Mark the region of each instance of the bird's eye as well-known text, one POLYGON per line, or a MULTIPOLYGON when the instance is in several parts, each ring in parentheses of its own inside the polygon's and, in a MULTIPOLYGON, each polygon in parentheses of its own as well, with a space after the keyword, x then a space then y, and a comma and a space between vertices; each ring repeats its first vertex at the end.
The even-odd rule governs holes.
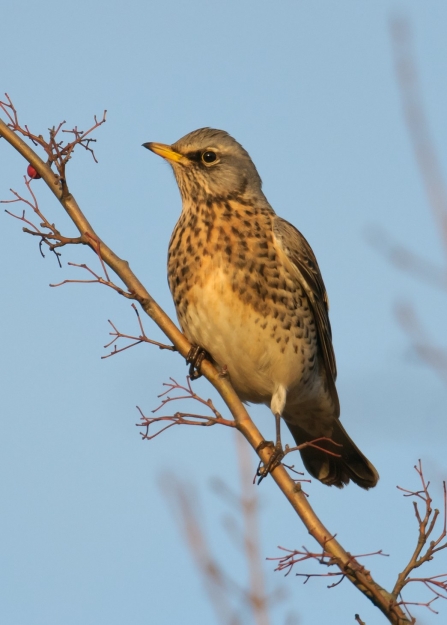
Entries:
POLYGON ((202 154, 202 161, 207 164, 210 164, 216 161, 217 157, 217 155, 214 151, 208 150, 202 154))

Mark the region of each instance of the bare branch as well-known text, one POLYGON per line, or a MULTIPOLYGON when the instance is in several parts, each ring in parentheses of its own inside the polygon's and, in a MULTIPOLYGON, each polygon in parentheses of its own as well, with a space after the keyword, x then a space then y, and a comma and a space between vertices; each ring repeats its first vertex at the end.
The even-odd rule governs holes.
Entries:
POLYGON ((31 229, 24 227, 23 231, 28 234, 40 237, 39 248, 41 255, 45 257, 42 248, 43 244, 47 245, 50 251, 54 253, 57 259, 59 265, 61 268, 60 253, 55 249, 68 245, 86 244, 86 240, 82 236, 78 237, 66 237, 61 234, 54 224, 50 223, 40 210, 37 199, 31 187, 31 180, 24 175, 25 185, 31 197, 31 200, 26 199, 13 189, 11 191, 15 198, 11 200, 1 200, 0 203, 13 203, 20 202, 31 208, 40 220, 40 228, 26 217, 26 209, 23 210, 21 216, 5 209, 6 213, 28 225, 31 229))
POLYGON ((141 343, 146 343, 158 346, 160 349, 164 349, 172 351, 176 351, 175 347, 170 345, 166 345, 148 338, 144 330, 138 310, 134 304, 131 305, 137 316, 141 334, 137 336, 124 334, 118 330, 111 320, 107 321, 113 327, 113 332, 109 332, 110 336, 115 337, 109 343, 104 346, 105 349, 113 345, 113 350, 108 354, 101 358, 105 359, 122 352, 141 343), (133 341, 132 343, 118 349, 115 343, 120 339, 124 339, 133 341))
MULTIPOLYGON (((143 309, 162 330, 182 356, 186 357, 190 351, 191 345, 151 296, 130 268, 129 263, 119 257, 100 239, 83 213, 69 189, 65 177, 65 166, 74 149, 63 145, 57 138, 62 124, 50 130, 50 139, 47 143, 41 135, 32 134, 27 128, 19 126, 17 114, 8 97, 0 106, 8 117, 9 124, 0 119, 0 135, 30 163, 48 186, 78 229, 80 235, 105 265, 115 272, 127 288, 127 292, 109 281, 107 274, 105 279, 93 272, 85 264, 79 266, 93 274, 94 279, 85 281, 106 284, 123 296, 138 301, 143 309), (48 158, 47 164, 35 152, 19 135, 23 136, 43 148, 48 158), (53 162, 58 170, 56 175, 51 168, 53 162)), ((386 615, 390 622, 399 625, 410 622, 401 607, 392 601, 393 597, 374 580, 369 572, 359 565, 328 531, 309 504, 300 486, 292 480, 283 466, 279 465, 271 471, 272 478, 280 488, 311 535, 330 555, 342 573, 386 615)), ((269 446, 262 446, 264 439, 231 386, 229 376, 219 374, 211 362, 204 360, 201 367, 201 372, 219 392, 234 418, 234 422, 220 418, 224 424, 238 429, 257 453, 264 464, 268 464, 273 452, 269 446)), ((94 127, 104 122, 104 118, 85 133, 74 131, 75 138, 73 144, 78 145, 94 127)), ((210 423, 220 422, 217 416, 207 418, 200 415, 194 418, 203 423, 205 418, 210 423)), ((160 422, 164 417, 156 417, 160 422)))
POLYGON ((146 432, 141 433, 142 438, 146 440, 150 440, 154 438, 171 427, 177 425, 209 426, 218 425, 224 425, 228 427, 237 427, 234 420, 224 419, 214 406, 211 399, 206 400, 202 398, 194 392, 191 386, 189 375, 185 386, 182 386, 170 377, 171 382, 162 384, 169 388, 157 397, 162 397, 171 392, 179 392, 183 394, 172 397, 165 397, 160 405, 151 412, 155 413, 170 402, 187 399, 192 399, 205 406, 214 414, 214 416, 191 413, 178 412, 173 415, 152 417, 146 417, 138 406, 137 408, 141 416, 141 422, 136 426, 145 428, 146 432), (149 428, 155 424, 168 423, 153 434, 149 436, 149 428))
POLYGON ((100 126, 106 122, 106 115, 107 111, 104 111, 102 119, 98 120, 96 116, 94 118, 95 123, 86 131, 81 131, 76 127, 70 130, 63 130, 61 131, 73 135, 73 140, 66 143, 57 140, 57 136, 66 122, 64 121, 49 129, 49 139, 45 140, 42 135, 36 135, 30 132, 26 125, 22 126, 20 125, 17 112, 8 94, 5 94, 6 98, 6 102, 0 101, 0 108, 6 114, 9 121, 7 125, 13 132, 17 133, 30 140, 36 146, 40 146, 45 152, 48 158, 47 162, 50 167, 54 162, 63 184, 65 177, 65 166, 70 159, 76 146, 79 145, 92 154, 94 161, 97 162, 94 152, 90 144, 96 140, 89 137, 90 134, 100 126))
POLYGON ((214 406, 211 399, 205 400, 196 393, 194 391, 191 386, 191 380, 190 376, 186 376, 186 385, 184 386, 175 381, 173 378, 170 378, 171 381, 162 385, 168 388, 157 397, 164 397, 160 405, 151 412, 155 413, 168 403, 172 401, 176 401, 186 399, 192 399, 211 409, 217 419, 222 417, 214 406), (167 396, 168 393, 178 391, 185 394, 183 395, 178 395, 174 397, 167 396))
POLYGON ((337 457, 342 456, 336 452, 336 450, 332 452, 324 446, 317 444, 326 442, 329 445, 339 449, 342 445, 337 443, 331 439, 323 436, 301 444, 297 446, 290 447, 286 444, 284 451, 284 456, 290 453, 295 451, 299 451, 307 447, 311 447, 319 450, 325 453, 330 456, 337 457))
MULTIPOLYGON (((306 547, 302 547, 302 550, 290 550, 280 546, 278 548, 287 553, 288 555, 266 559, 279 562, 275 571, 285 571, 286 577, 290 573, 295 565, 301 562, 310 560, 329 567, 333 566, 337 566, 337 563, 329 552, 324 549, 320 552, 310 552, 306 547)), ((295 575, 306 577, 305 583, 312 577, 320 577, 339 576, 346 577, 342 570, 341 572, 332 572, 312 574, 306 573, 298 573, 295 575)), ((388 557, 389 554, 385 554, 381 550, 374 552, 361 554, 349 557, 351 562, 356 562, 358 558, 378 555, 388 557)), ((335 537, 331 537, 326 541, 328 542, 335 537)), ((327 587, 333 587, 333 584, 327 587)))
POLYGON ((434 216, 439 228, 445 249, 447 254, 447 191, 434 145, 430 133, 425 115, 414 56, 412 36, 409 22, 403 17, 392 19, 391 26, 392 41, 394 49, 396 72, 399 85, 403 109, 414 151, 434 216))
POLYGON ((84 263, 80 264, 68 262, 67 264, 68 266, 77 267, 85 270, 95 278, 90 280, 74 279, 66 279, 59 283, 48 285, 51 287, 58 287, 63 285, 72 283, 89 284, 101 284, 111 288, 124 297, 128 299, 137 299, 133 294, 123 290, 120 286, 117 285, 109 279, 106 272, 106 279, 97 274, 90 268, 84 263))
POLYGON ((421 460, 415 468, 421 483, 421 490, 410 490, 398 486, 397 488, 403 492, 405 497, 414 497, 413 506, 419 529, 416 547, 407 565, 398 577, 392 593, 396 601, 400 597, 399 605, 405 605, 408 610, 408 605, 422 605, 433 611, 431 607, 432 600, 427 603, 414 603, 402 599, 402 591, 410 583, 419 582, 438 598, 447 599, 447 573, 428 577, 410 577, 412 572, 427 562, 432 560, 435 554, 447 547, 447 498, 446 483, 443 481, 443 526, 437 539, 428 541, 435 529, 440 514, 439 510, 432 508, 432 499, 429 493, 430 482, 426 481, 423 473, 421 460), (423 512, 419 510, 418 500, 422 502, 423 512))

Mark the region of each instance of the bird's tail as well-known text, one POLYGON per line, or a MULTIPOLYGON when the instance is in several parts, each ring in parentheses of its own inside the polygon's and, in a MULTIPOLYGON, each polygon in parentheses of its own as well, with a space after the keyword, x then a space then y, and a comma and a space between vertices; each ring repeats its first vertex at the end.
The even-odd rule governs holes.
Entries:
MULTIPOLYGON (((334 419, 333 430, 330 438, 338 445, 334 445, 329 441, 321 441, 316 443, 320 449, 310 446, 304 448, 300 451, 305 468, 312 476, 329 486, 333 485, 341 488, 351 480, 361 487, 367 489, 375 486, 379 478, 378 472, 357 447, 345 430, 338 419, 334 419), (329 453, 325 453, 325 448, 329 453)), ((298 446, 311 441, 316 438, 296 424, 286 422, 298 446)))

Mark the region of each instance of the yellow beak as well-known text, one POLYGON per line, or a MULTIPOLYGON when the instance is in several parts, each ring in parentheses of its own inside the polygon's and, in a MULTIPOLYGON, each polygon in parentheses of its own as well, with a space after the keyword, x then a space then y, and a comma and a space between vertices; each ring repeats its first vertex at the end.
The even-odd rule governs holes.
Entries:
POLYGON ((156 154, 169 161, 175 163, 181 163, 185 164, 189 161, 187 158, 179 153, 174 151, 171 146, 159 143, 149 142, 143 144, 143 148, 144 147, 150 150, 156 154))

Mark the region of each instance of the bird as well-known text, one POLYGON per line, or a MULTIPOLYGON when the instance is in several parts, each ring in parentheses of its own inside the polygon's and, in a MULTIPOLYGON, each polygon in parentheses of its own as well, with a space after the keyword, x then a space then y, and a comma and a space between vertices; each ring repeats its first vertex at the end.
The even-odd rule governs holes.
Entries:
POLYGON ((171 236, 168 252, 168 282, 182 331, 198 351, 208 355, 219 371, 228 376, 241 402, 269 405, 276 421, 276 464, 266 469, 272 471, 283 455, 280 431, 281 419, 285 422, 300 450, 303 463, 308 473, 324 484, 341 488, 351 480, 364 489, 374 488, 379 478, 376 469, 357 447, 340 422, 340 406, 335 383, 337 373, 329 314, 328 296, 316 258, 307 240, 294 226, 276 214, 263 192, 261 178, 247 151, 226 131, 203 127, 186 135, 171 145, 149 142, 142 145, 171 164, 181 197, 182 211, 171 236))

